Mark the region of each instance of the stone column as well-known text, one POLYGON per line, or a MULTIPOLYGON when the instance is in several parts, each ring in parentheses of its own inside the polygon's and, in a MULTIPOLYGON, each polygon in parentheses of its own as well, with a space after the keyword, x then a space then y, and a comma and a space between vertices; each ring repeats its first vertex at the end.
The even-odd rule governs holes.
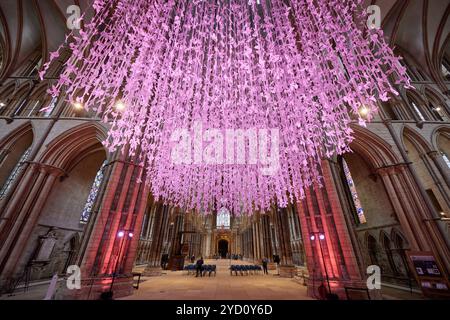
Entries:
POLYGON ((292 251, 290 243, 290 237, 288 217, 287 210, 286 208, 278 208, 274 214, 275 226, 277 230, 278 237, 280 249, 278 253, 280 257, 279 273, 281 277, 286 277, 290 278, 294 277, 295 273, 295 267, 293 263, 292 256, 292 251))
MULTIPOLYGON (((427 154, 421 154, 420 157, 428 172, 432 178, 435 186, 436 186, 440 193, 448 208, 449 206, 450 208, 450 198, 449 193, 450 193, 445 181, 442 181, 441 176, 440 172, 435 168, 436 161, 430 161, 430 159, 427 154)), ((445 177, 443 176, 442 176, 443 179, 445 177)))
POLYGON ((318 285, 324 285, 328 292, 327 273, 332 293, 336 294, 342 299, 346 298, 344 287, 348 286, 366 288, 366 282, 358 263, 357 251, 354 246, 358 244, 352 242, 349 229, 344 214, 334 181, 339 181, 334 178, 329 162, 324 160, 322 164, 322 171, 324 182, 324 188, 316 187, 306 191, 306 199, 297 203, 297 209, 300 219, 308 271, 310 275, 308 282, 308 295, 318 297, 318 285), (319 234, 325 235, 323 239, 319 239, 319 234), (314 240, 310 237, 314 234, 314 240))
POLYGON ((102 292, 109 291, 113 274, 116 274, 113 291, 114 298, 131 294, 134 290, 132 284, 132 269, 139 239, 138 235, 141 229, 143 217, 147 200, 148 188, 143 184, 137 183, 137 179, 142 173, 143 168, 134 162, 129 161, 128 157, 120 155, 118 159, 113 161, 111 171, 103 197, 99 200, 102 204, 97 215, 92 217, 88 223, 91 227, 90 231, 85 233, 83 240, 85 249, 80 252, 80 264, 82 279, 82 290, 62 291, 61 296, 68 298, 99 299, 102 292), (118 231, 126 231, 123 238, 118 237, 118 231), (129 232, 136 236, 128 237, 129 232))
MULTIPOLYGON (((21 275, 26 267, 29 257, 25 257, 23 252, 25 247, 29 240, 39 218, 42 209, 48 197, 56 179, 64 174, 63 170, 49 165, 38 163, 32 163, 29 169, 32 173, 37 173, 35 179, 25 180, 31 183, 28 188, 19 185, 19 190, 28 189, 28 192, 24 194, 15 193, 11 205, 6 208, 5 216, 9 218, 4 225, 1 231, 2 239, 2 245, 0 251, 0 289, 6 289, 7 283, 21 275), (21 196, 21 202, 15 200, 21 196)), ((27 175, 31 179, 32 175, 27 175)))
POLYGON ((394 185, 397 185, 404 190, 400 194, 404 199, 403 203, 411 208, 408 216, 408 220, 416 223, 417 227, 414 232, 420 240, 421 250, 432 251, 437 258, 441 260, 446 269, 447 276, 450 272, 450 251, 447 245, 445 237, 449 236, 448 231, 445 236, 439 229, 439 224, 444 224, 445 222, 432 218, 427 205, 424 199, 417 188, 421 188, 415 184, 406 167, 404 166, 397 166, 397 175, 393 176, 394 185))
POLYGON ((450 175, 449 170, 447 166, 442 157, 441 153, 435 150, 433 151, 428 152, 428 154, 433 161, 438 170, 445 182, 448 188, 450 188, 450 175))

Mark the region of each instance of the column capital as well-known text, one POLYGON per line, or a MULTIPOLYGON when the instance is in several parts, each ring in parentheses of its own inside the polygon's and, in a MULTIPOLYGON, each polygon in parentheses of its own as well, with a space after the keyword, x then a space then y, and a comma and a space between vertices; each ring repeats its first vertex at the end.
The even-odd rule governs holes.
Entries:
POLYGON ((55 166, 43 163, 38 162, 28 161, 29 164, 34 167, 41 172, 44 173, 57 177, 67 177, 68 175, 66 171, 65 170, 55 166))
POLYGON ((432 150, 428 152, 427 151, 427 155, 434 159, 438 158, 438 157, 442 156, 441 152, 437 150, 432 150))
POLYGON ((394 175, 398 174, 402 172, 407 168, 408 164, 409 163, 398 163, 396 164, 388 165, 375 169, 375 173, 380 175, 381 176, 394 175))
POLYGON ((386 118, 387 119, 383 119, 382 122, 386 125, 391 125, 392 123, 392 119, 386 118))

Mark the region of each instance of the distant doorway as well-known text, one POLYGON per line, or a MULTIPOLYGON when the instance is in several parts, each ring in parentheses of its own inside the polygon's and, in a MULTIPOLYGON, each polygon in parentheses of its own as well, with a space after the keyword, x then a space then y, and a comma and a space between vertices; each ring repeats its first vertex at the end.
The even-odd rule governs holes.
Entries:
POLYGON ((220 239, 218 243, 218 248, 219 254, 222 258, 226 258, 228 251, 228 241, 223 239, 220 239))

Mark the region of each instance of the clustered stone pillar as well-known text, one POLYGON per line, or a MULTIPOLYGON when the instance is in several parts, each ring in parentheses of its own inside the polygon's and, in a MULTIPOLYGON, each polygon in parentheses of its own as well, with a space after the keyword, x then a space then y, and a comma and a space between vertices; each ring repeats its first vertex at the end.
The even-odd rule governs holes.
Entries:
POLYGON ((88 227, 85 232, 79 256, 79 263, 81 271, 81 280, 82 286, 81 290, 62 290, 62 295, 66 298, 99 299, 102 293, 109 290, 114 277, 114 285, 112 289, 114 293, 114 298, 131 294, 133 289, 132 283, 133 279, 132 272, 145 210, 149 188, 145 183, 137 183, 138 178, 143 174, 143 168, 127 156, 116 155, 116 159, 109 163, 103 197, 99 197, 98 212, 91 217, 88 227), (119 237, 120 230, 124 232, 123 237, 119 237))
POLYGON ((295 273, 295 267, 293 263, 292 256, 292 250, 290 240, 289 226, 287 208, 279 208, 274 214, 274 224, 277 229, 278 238, 279 242, 279 249, 278 254, 280 258, 279 273, 280 277, 294 277, 295 273))
POLYGON ((359 267, 355 247, 356 243, 352 242, 348 226, 345 219, 335 187, 329 161, 323 160, 322 165, 324 184, 322 188, 315 186, 306 191, 306 199, 297 202, 298 213, 300 217, 300 223, 304 240, 308 271, 310 276, 307 282, 309 296, 319 297, 319 287, 325 287, 328 292, 328 281, 332 292, 345 299, 345 287, 367 288, 365 279, 359 267), (323 238, 318 237, 322 234, 323 238))
POLYGON ((36 162, 32 162, 27 168, 23 178, 23 181, 13 195, 5 209, 4 214, 0 223, 0 243, 2 244, 0 248, 0 291, 7 291, 13 289, 9 287, 26 271, 28 261, 24 254, 24 249, 35 227, 42 209, 50 193, 52 187, 57 178, 61 177, 65 174, 62 169, 52 166, 36 162))
POLYGON ((377 169, 390 195, 396 210, 397 216, 410 244, 410 250, 415 251, 430 251, 443 263, 447 271, 450 270, 450 259, 449 250, 442 236, 437 224, 443 222, 432 219, 427 206, 423 199, 408 170, 407 166, 403 164, 377 169))
POLYGON ((270 218, 268 214, 265 214, 261 215, 261 233, 262 241, 263 253, 263 257, 268 258, 266 259, 272 260, 273 256, 272 245, 270 233, 270 218))

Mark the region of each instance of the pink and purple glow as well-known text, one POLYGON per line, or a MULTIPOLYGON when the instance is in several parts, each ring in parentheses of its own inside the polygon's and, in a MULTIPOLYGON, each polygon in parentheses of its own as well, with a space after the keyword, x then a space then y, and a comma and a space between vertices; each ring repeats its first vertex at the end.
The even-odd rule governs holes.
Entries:
POLYGON ((59 80, 50 91, 54 97, 64 92, 69 102, 78 102, 110 124, 109 139, 104 143, 110 151, 127 146, 131 155, 138 154, 146 171, 145 177, 155 197, 187 209, 196 209, 207 212, 220 202, 235 213, 250 213, 255 209, 268 209, 274 202, 282 207, 293 201, 304 197, 303 189, 320 181, 320 159, 349 151, 349 143, 353 140, 350 122, 356 119, 362 126, 366 122, 357 112, 364 106, 369 111, 366 117, 369 121, 377 110, 377 102, 397 93, 390 80, 397 85, 410 87, 405 71, 385 41, 381 30, 368 30, 365 24, 367 17, 360 0, 291 0, 289 7, 281 0, 254 2, 248 5, 248 0, 213 1, 189 0, 94 0, 96 15, 78 35, 73 35, 70 45, 73 54, 59 80), (280 169, 276 175, 266 176, 261 174, 260 165, 212 164, 173 165, 169 139, 174 130, 185 127, 191 130, 196 121, 206 128, 239 129, 262 128, 278 128, 280 133, 280 169), (118 99, 123 104, 119 111, 115 106, 118 99))

